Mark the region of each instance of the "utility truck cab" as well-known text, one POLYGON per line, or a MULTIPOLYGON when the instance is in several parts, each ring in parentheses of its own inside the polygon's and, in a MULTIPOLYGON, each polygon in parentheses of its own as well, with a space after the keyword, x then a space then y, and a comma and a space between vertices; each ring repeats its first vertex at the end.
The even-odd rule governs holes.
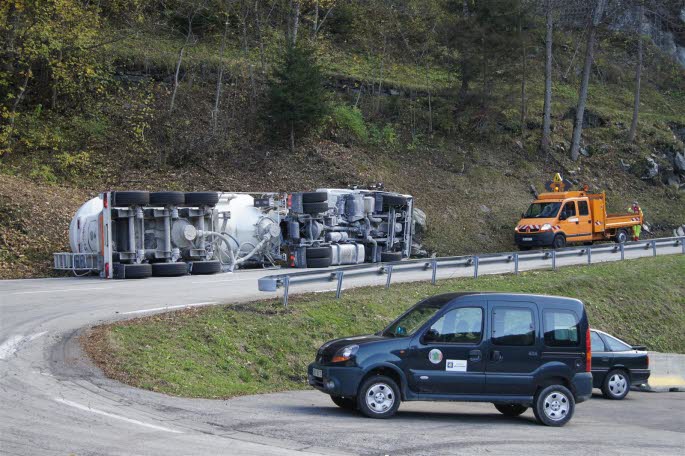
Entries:
POLYGON ((620 243, 626 242, 632 226, 643 224, 643 214, 606 214, 606 197, 604 193, 594 194, 588 193, 586 189, 578 191, 563 191, 567 184, 557 175, 552 183, 548 184, 550 192, 540 194, 523 214, 515 229, 515 243, 522 249, 550 246, 556 248, 563 248, 569 243, 583 242, 588 243, 604 240, 613 240, 620 243))

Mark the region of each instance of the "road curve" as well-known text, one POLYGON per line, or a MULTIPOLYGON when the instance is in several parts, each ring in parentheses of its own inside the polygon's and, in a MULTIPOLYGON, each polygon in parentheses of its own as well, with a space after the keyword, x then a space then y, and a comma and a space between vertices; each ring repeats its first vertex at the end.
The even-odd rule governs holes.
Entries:
MULTIPOLYGON (((0 281, 0 454, 192 454, 289 455, 341 453, 345 445, 332 445, 325 439, 291 439, 276 432, 250 432, 249 412, 244 407, 246 400, 261 401, 260 397, 223 401, 177 398, 129 387, 105 378, 82 355, 76 336, 81 329, 95 324, 188 306, 196 306, 238 302, 278 295, 257 292, 257 279, 274 271, 260 270, 210 276, 190 276, 178 278, 154 278, 137 281, 106 281, 95 278, 68 278, 0 281)), ((310 391, 270 396, 275 401, 289 401, 292 396, 305 405, 321 400, 322 395, 310 391)), ((385 283, 384 276, 346 280, 345 287, 385 283)), ((393 281, 430 279, 430 271, 394 275, 393 281)), ((481 265, 480 274, 510 272, 513 265, 481 265)), ((439 278, 472 275, 469 268, 439 271, 439 278)), ((286 428, 291 417, 275 410, 274 426, 286 428)), ((327 290, 333 287, 333 283, 303 286, 291 291, 327 290)), ((549 261, 540 260, 521 265, 522 269, 549 267, 549 261)), ((584 263, 585 258, 565 259, 557 265, 584 263)), ((631 252, 629 257, 650 255, 649 251, 631 252)), ((371 444, 362 448, 380 448, 371 444)), ((604 260, 593 257, 593 262, 604 260)))

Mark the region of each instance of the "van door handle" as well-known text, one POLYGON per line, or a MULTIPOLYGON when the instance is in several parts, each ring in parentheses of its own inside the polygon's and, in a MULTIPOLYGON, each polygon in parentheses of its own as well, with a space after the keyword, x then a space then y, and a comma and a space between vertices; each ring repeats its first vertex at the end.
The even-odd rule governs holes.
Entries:
POLYGON ((503 358, 502 353, 499 351, 493 351, 492 353, 491 360, 495 362, 498 362, 502 360, 503 358))
POLYGON ((480 350, 472 350, 470 351, 469 352, 469 360, 473 362, 480 362, 481 360, 481 355, 482 355, 480 350))

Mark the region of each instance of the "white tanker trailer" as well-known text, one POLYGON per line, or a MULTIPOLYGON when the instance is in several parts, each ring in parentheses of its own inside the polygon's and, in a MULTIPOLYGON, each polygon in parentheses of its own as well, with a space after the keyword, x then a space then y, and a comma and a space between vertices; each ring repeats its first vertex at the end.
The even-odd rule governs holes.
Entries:
POLYGON ((140 278, 152 276, 176 276, 188 274, 209 274, 249 266, 323 267, 366 262, 397 261, 411 254, 413 200, 411 196, 377 190, 343 189, 319 189, 314 192, 280 193, 174 192, 119 191, 102 193, 81 206, 71 221, 69 233, 71 252, 54 253, 55 269, 73 271, 78 274, 96 271, 104 278, 140 278))

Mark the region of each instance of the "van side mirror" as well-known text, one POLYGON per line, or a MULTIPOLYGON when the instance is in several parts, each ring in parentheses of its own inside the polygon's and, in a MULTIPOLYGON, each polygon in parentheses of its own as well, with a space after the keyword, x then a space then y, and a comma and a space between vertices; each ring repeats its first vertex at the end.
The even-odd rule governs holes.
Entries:
POLYGON ((521 219, 527 218, 526 217, 526 216, 524 212, 522 212, 521 215, 521 219))
POLYGON ((425 343, 437 341, 440 335, 438 331, 435 329, 430 328, 424 335, 423 338, 423 342, 425 343))

